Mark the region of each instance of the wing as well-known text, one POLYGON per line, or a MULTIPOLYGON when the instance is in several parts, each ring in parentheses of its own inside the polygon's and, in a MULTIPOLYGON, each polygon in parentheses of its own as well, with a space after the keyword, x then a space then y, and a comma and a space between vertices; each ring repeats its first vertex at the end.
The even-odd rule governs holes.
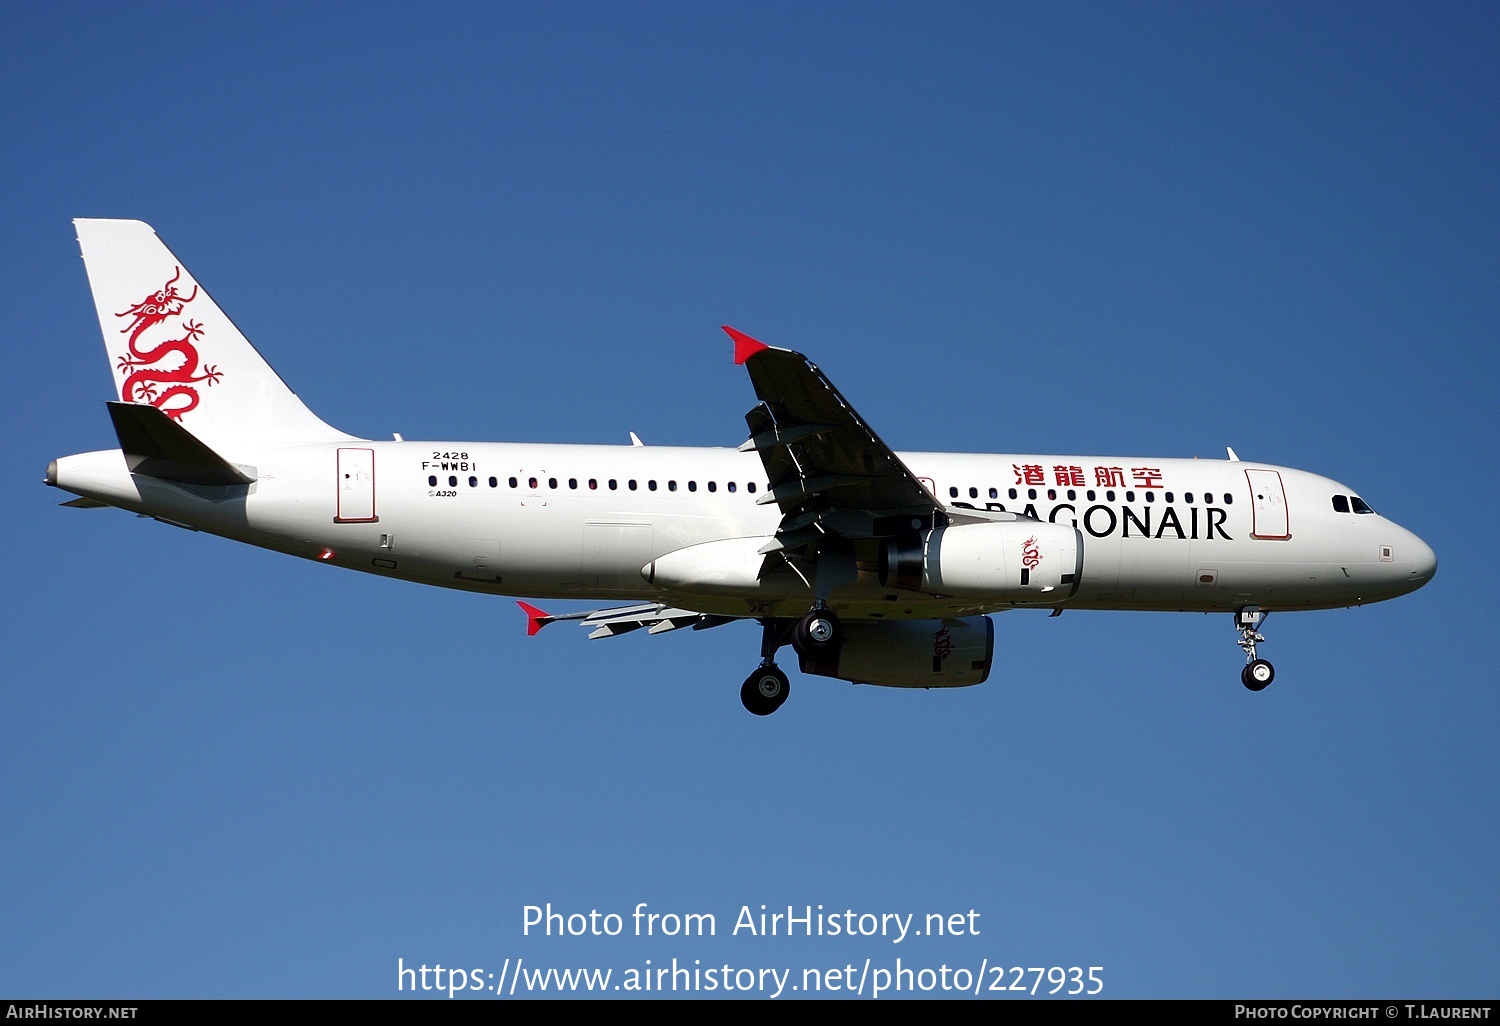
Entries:
POLYGON ((589 639, 613 637, 645 627, 651 635, 690 626, 696 631, 727 624, 738 618, 667 607, 658 603, 649 603, 556 615, 549 614, 525 602, 516 602, 528 616, 528 635, 534 635, 550 623, 575 619, 591 629, 589 639))
MULTIPOLYGON (((735 344, 736 363, 746 366, 759 401, 745 416, 751 434, 740 450, 759 452, 771 488, 756 500, 759 505, 777 504, 783 516, 774 538, 759 550, 770 559, 786 559, 800 575, 805 567, 815 575, 814 592, 821 597, 856 574, 856 542, 906 536, 976 515, 975 511, 948 511, 865 422, 816 366, 800 353, 770 347, 733 328, 723 326, 735 344)), ((575 620, 592 629, 589 638, 612 637, 645 627, 654 634, 690 626, 697 631, 741 619, 648 603, 553 616, 524 602, 517 603, 527 614, 529 635, 556 621, 575 620)))
POLYGON ((770 347, 733 328, 723 327, 735 343, 736 362, 746 367, 760 403, 745 415, 751 437, 740 449, 759 452, 772 488, 756 501, 777 504, 783 514, 775 542, 762 551, 796 550, 831 537, 852 541, 895 536, 935 526, 934 520, 943 516, 942 504, 865 422, 814 363, 799 353, 770 347))

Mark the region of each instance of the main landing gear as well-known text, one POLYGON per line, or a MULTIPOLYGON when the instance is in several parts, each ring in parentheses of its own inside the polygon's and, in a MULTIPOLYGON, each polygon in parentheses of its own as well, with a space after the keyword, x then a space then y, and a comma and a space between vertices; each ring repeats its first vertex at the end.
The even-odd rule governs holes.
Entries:
POLYGON ((821 600, 797 622, 769 620, 763 620, 762 663, 742 684, 740 695, 742 703, 750 713, 760 716, 770 715, 782 706, 789 696, 790 686, 786 674, 776 666, 774 659, 777 650, 789 642, 801 656, 812 658, 836 653, 844 638, 844 632, 838 617, 821 600))
POLYGON ((747 710, 755 715, 766 716, 776 711, 787 699, 790 689, 787 675, 772 662, 757 668, 743 684, 740 693, 741 700, 747 710))
POLYGON ((742 703, 749 712, 758 716, 767 716, 779 709, 789 696, 790 688, 786 674, 775 665, 774 659, 776 651, 787 642, 788 633, 794 629, 788 621, 762 620, 763 630, 761 652, 762 660, 760 665, 743 683, 740 694, 742 703))
POLYGON ((792 644, 799 654, 813 656, 836 651, 843 639, 842 625, 836 615, 820 601, 796 623, 793 633, 792 644))
POLYGON ((1256 607, 1250 606, 1236 611, 1235 616, 1236 627, 1240 635, 1238 644, 1245 651, 1247 663, 1242 671, 1241 678, 1245 688, 1258 693, 1272 683, 1275 673, 1271 663, 1257 657, 1256 644, 1266 641, 1259 628, 1269 614, 1256 607))

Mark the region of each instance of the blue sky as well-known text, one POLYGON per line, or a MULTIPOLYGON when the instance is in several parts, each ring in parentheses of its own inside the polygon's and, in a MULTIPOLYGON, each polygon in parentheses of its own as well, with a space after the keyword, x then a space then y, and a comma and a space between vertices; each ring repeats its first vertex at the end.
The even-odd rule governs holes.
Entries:
POLYGON ((12 392, 0 492, 12 550, 0 627, 8 667, 0 729, 0 995, 15 997, 390 997, 405 965, 642 968, 671 962, 740 968, 1102 966, 1106 997, 1493 997, 1497 984, 1494 558, 1500 14, 1488 4, 528 4, 114 5, 61 3, 0 8, 0 275, 12 392), (758 659, 753 627, 595 643, 565 626, 529 639, 512 603, 368 578, 105 511, 62 510, 40 479, 49 458, 110 445, 110 378, 69 221, 79 215, 148 220, 314 410, 339 428, 374 437, 698 444, 737 445, 753 395, 718 324, 808 353, 897 449, 1222 457, 1223 450, 1340 479, 1436 549, 1439 576, 1418 594, 1363 609, 1271 617, 1275 685, 1246 693, 1228 616, 1015 612, 997 618, 997 668, 985 686, 948 693, 865 688, 794 675, 792 702, 765 721, 743 713, 736 688, 758 659), (907 914, 978 912, 979 936, 907 940, 729 936, 741 906, 907 914), (524 906, 715 914, 713 938, 526 937, 524 906))

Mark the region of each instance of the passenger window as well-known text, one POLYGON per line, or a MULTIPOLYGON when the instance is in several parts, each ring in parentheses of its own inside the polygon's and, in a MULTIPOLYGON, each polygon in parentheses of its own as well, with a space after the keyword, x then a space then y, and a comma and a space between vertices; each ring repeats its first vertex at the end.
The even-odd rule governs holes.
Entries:
POLYGON ((598 484, 596 479, 589 479, 588 486, 590 490, 597 490, 598 484))
POLYGON ((449 487, 457 487, 458 481, 457 476, 449 476, 448 481, 449 487))
POLYGON ((617 490, 618 485, 616 479, 608 479, 608 486, 609 490, 617 490))
POLYGON ((429 482, 429 486, 437 486, 437 477, 434 475, 430 475, 428 479, 429 482))
POLYGON ((556 478, 549 478, 548 484, 550 489, 555 489, 559 486, 556 478))
POLYGON ((1031 489, 1028 489, 1028 498, 1034 501, 1037 497, 1037 492, 1035 488, 1031 489))
POLYGON ((1184 494, 1184 501, 1189 504, 1193 504, 1193 493, 1189 492, 1184 494))
POLYGON ((1212 505, 1214 501, 1212 493, 1205 493, 1203 497, 1203 502, 1207 505, 1212 505))
POLYGON ((1225 505, 1229 505, 1233 503, 1233 498, 1232 493, 1225 493, 1222 500, 1225 505))
POLYGON ((508 484, 510 488, 515 489, 518 485, 517 478, 511 476, 508 480, 508 484))
POLYGON ((668 490, 675 492, 677 489, 677 483, 673 480, 669 480, 668 485, 668 490))
POLYGON ((728 492, 733 493, 737 491, 737 486, 735 482, 732 481, 727 483, 726 487, 728 492))
POLYGON ((688 483, 688 492, 696 492, 697 488, 696 482, 690 480, 688 483))
POLYGON ((1174 496, 1171 491, 1166 492, 1164 497, 1164 501, 1171 504, 1174 500, 1174 496))
POLYGON ((747 482, 747 491, 753 494, 756 490, 756 484, 753 482, 747 482))
POLYGON ((1105 491, 1106 501, 1114 502, 1116 498, 1116 493, 1112 490, 1105 491))
POLYGON ((477 476, 469 476, 468 481, 469 487, 477 487, 478 481, 477 476))
POLYGON ((1018 493, 1016 488, 1010 488, 1008 492, 1008 497, 1012 500, 1018 499, 1018 493))
POLYGON ((1068 489, 1066 494, 1069 501, 1076 500, 1076 491, 1073 489, 1068 489))
POLYGON ((975 487, 970 487, 968 490, 970 498, 978 498, 978 489, 975 487))
POLYGON ((957 498, 959 493, 957 487, 950 487, 949 490, 950 498, 957 498))
POLYGON ((1339 513, 1350 513, 1350 508, 1348 498, 1343 495, 1334 495, 1332 498, 1333 509, 1339 513))
POLYGON ((708 481, 707 484, 707 490, 710 492, 715 492, 717 488, 715 481, 708 481))
POLYGON ((1144 494, 1145 501, 1149 503, 1154 501, 1154 492, 1146 491, 1144 494))
POLYGON ((568 487, 571 489, 577 489, 577 480, 570 478, 568 482, 568 487))
POLYGON ((1091 502, 1095 501, 1096 495, 1096 491, 1091 489, 1086 491, 1085 495, 1087 500, 1091 502))
POLYGON ((488 480, 488 484, 490 488, 494 488, 498 487, 498 479, 492 476, 488 480))
POLYGON ((648 489, 653 492, 657 490, 657 482, 653 479, 648 480, 648 489))
POLYGON ((633 491, 637 489, 637 481, 631 478, 628 482, 628 489, 633 491))
POLYGON ((990 499, 998 499, 998 490, 992 486, 988 491, 988 495, 990 499))
POLYGON ((536 490, 538 487, 538 480, 534 477, 528 478, 528 485, 531 490, 536 490))
POLYGON ((1125 492, 1125 498, 1127 503, 1133 503, 1135 500, 1135 494, 1132 489, 1125 492))

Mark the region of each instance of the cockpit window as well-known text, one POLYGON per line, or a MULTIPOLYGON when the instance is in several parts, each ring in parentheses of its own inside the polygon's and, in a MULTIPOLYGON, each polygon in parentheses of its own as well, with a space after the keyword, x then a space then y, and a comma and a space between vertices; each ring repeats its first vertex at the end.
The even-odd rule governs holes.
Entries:
POLYGON ((1343 495, 1334 495, 1332 498, 1332 506, 1335 511, 1341 513, 1346 513, 1350 512, 1348 497, 1343 495))
POLYGON ((1371 508, 1358 496, 1351 496, 1350 500, 1354 514, 1373 514, 1375 511, 1371 508))

